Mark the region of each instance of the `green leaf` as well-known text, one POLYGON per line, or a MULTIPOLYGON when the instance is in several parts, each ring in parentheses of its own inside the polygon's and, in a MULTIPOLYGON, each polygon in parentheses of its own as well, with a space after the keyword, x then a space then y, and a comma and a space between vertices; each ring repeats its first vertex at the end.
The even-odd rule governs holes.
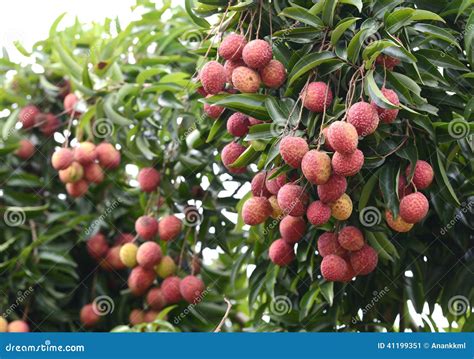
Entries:
POLYGON ((330 40, 332 45, 335 47, 338 41, 347 29, 351 27, 356 21, 360 19, 360 18, 353 17, 351 18, 346 18, 340 21, 332 32, 330 40))
POLYGON ((418 23, 413 26, 413 28, 417 31, 421 32, 426 35, 430 35, 436 38, 443 40, 452 44, 460 49, 462 49, 461 48, 457 41, 455 36, 454 36, 449 32, 439 27, 430 24, 426 24, 418 23))
POLYGON ((269 116, 267 111, 264 105, 264 102, 267 96, 258 94, 242 94, 220 95, 214 95, 214 96, 203 99, 200 101, 212 104, 216 104, 223 107, 228 108, 235 111, 241 112, 249 116, 262 120, 268 120, 269 116))
POLYGON ((329 61, 335 59, 334 53, 330 52, 323 52, 319 53, 311 53, 304 56, 295 64, 288 76, 288 88, 297 80, 306 73, 317 66, 321 64, 329 61))
POLYGON ((328 302, 329 306, 331 306, 333 305, 334 295, 334 282, 326 282, 320 286, 322 295, 323 295, 327 302, 328 302))
POLYGON ((82 66, 77 63, 74 59, 69 53, 64 44, 58 36, 53 39, 53 46, 59 55, 60 59, 64 66, 65 70, 72 74, 76 79, 81 79, 82 75, 82 66))
POLYGON ((396 194, 398 189, 398 175, 399 169, 397 164, 393 163, 387 163, 381 168, 379 176, 379 186, 382 192, 383 198, 387 208, 392 212, 395 217, 398 215, 398 199, 396 194))
POLYGON ((298 21, 316 28, 320 28, 324 25, 320 18, 312 14, 305 9, 301 8, 292 7, 288 7, 283 10, 279 15, 283 15, 284 16, 298 21))
POLYGON ((377 251, 379 257, 390 261, 394 262, 394 258, 388 253, 375 236, 374 233, 364 230, 365 237, 370 245, 377 251))
POLYGON ((463 63, 444 52, 438 50, 430 49, 420 49, 414 54, 421 55, 427 58, 433 65, 438 66, 444 68, 450 68, 461 71, 469 71, 467 67, 463 63))
POLYGON ((322 11, 322 19, 324 23, 325 24, 331 27, 332 27, 334 18, 335 11, 338 0, 322 0, 324 3, 322 11))
POLYGON ((82 83, 88 88, 92 90, 93 88, 93 83, 90 76, 88 67, 88 63, 87 60, 84 64, 84 68, 82 74, 82 83))
POLYGON ((225 133, 226 121, 225 121, 221 119, 217 119, 213 124, 210 131, 208 136, 206 140, 206 143, 208 143, 212 141, 218 134, 222 134, 225 133))
POLYGON ((365 184, 363 188, 362 187, 361 196, 360 194, 358 209, 360 213, 368 204, 370 198, 372 198, 372 193, 378 179, 378 172, 375 172, 365 184))
POLYGON ((356 7, 358 9, 359 13, 362 12, 363 4, 362 0, 339 0, 340 3, 345 4, 351 5, 356 7))
POLYGON ((436 150, 436 161, 434 161, 435 167, 435 171, 437 174, 436 178, 440 180, 444 183, 444 186, 448 191, 456 205, 460 206, 460 202, 447 176, 445 167, 444 166, 440 152, 440 151, 437 147, 436 150))
POLYGON ((2 136, 3 140, 7 140, 12 134, 16 132, 15 128, 16 122, 17 124, 17 119, 20 109, 16 109, 14 110, 13 110, 8 118, 4 123, 2 129, 2 136))
POLYGON ((391 103, 382 93, 375 82, 373 75, 374 75, 374 70, 370 70, 367 74, 366 79, 366 84, 368 91, 369 94, 372 100, 379 106, 383 108, 392 109, 396 109, 400 107, 391 103))
POLYGON ((192 0, 185 0, 185 8, 187 13, 190 17, 193 22, 198 26, 206 29, 210 27, 210 25, 207 21, 200 17, 195 14, 193 10, 193 5, 194 1, 192 0))
POLYGON ((25 49, 22 44, 18 41, 14 41, 13 43, 16 48, 22 55, 26 57, 30 57, 32 54, 25 49))
POLYGON ((233 163, 229 165, 229 167, 234 168, 239 168, 244 167, 248 165, 254 161, 260 154, 255 150, 253 146, 249 146, 233 163))
POLYGON ((132 123, 132 121, 123 116, 114 110, 113 105, 117 95, 114 93, 108 95, 105 100, 104 103, 104 111, 107 117, 114 123, 121 126, 126 126, 132 123))

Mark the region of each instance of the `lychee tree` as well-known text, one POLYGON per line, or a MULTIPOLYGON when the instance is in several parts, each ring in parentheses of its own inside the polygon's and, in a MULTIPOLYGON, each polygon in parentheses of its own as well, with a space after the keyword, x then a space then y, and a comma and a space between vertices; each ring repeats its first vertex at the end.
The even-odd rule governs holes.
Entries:
POLYGON ((200 139, 218 150, 222 170, 241 183, 251 182, 247 193, 236 206, 239 216, 234 232, 242 237, 238 242, 229 241, 220 259, 231 264, 230 286, 222 289, 227 294, 237 291, 243 281, 247 281, 246 300, 236 308, 252 318, 246 324, 249 330, 331 331, 438 330, 432 318, 436 304, 440 305, 450 324, 448 330, 473 330, 470 309, 474 292, 469 282, 474 268, 472 253, 472 140, 474 17, 470 1, 281 1, 187 0, 186 4, 201 39, 196 79, 207 120, 198 122, 198 128, 212 128, 200 139), (421 324, 415 322, 412 312, 424 313, 421 324))

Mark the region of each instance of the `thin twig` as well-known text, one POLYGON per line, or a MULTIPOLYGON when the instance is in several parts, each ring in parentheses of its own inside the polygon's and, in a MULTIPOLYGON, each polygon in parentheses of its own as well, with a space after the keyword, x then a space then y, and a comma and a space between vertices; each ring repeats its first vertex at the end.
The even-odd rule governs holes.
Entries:
POLYGON ((223 324, 224 326, 225 321, 228 317, 230 313, 230 311, 232 307, 232 303, 225 297, 224 296, 224 300, 227 304, 227 308, 225 313, 223 317, 218 325, 214 331, 216 333, 221 331, 223 324))

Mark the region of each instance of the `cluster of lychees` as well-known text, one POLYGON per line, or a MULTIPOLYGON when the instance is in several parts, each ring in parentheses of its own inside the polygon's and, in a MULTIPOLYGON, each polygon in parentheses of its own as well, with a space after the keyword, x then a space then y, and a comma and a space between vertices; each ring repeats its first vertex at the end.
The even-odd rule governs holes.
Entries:
POLYGON ((8 322, 3 316, 0 316, 0 333, 3 332, 28 332, 30 331, 29 326, 24 320, 15 320, 9 323, 8 322))

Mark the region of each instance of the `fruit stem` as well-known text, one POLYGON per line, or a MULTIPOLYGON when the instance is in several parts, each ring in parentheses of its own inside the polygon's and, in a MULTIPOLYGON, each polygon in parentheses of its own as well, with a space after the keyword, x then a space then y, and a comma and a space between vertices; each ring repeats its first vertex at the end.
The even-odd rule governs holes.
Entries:
POLYGON ((224 326, 225 321, 228 317, 231 309, 232 307, 232 303, 225 297, 224 296, 224 300, 227 304, 226 312, 218 325, 214 331, 216 333, 221 331, 223 324, 224 326))

